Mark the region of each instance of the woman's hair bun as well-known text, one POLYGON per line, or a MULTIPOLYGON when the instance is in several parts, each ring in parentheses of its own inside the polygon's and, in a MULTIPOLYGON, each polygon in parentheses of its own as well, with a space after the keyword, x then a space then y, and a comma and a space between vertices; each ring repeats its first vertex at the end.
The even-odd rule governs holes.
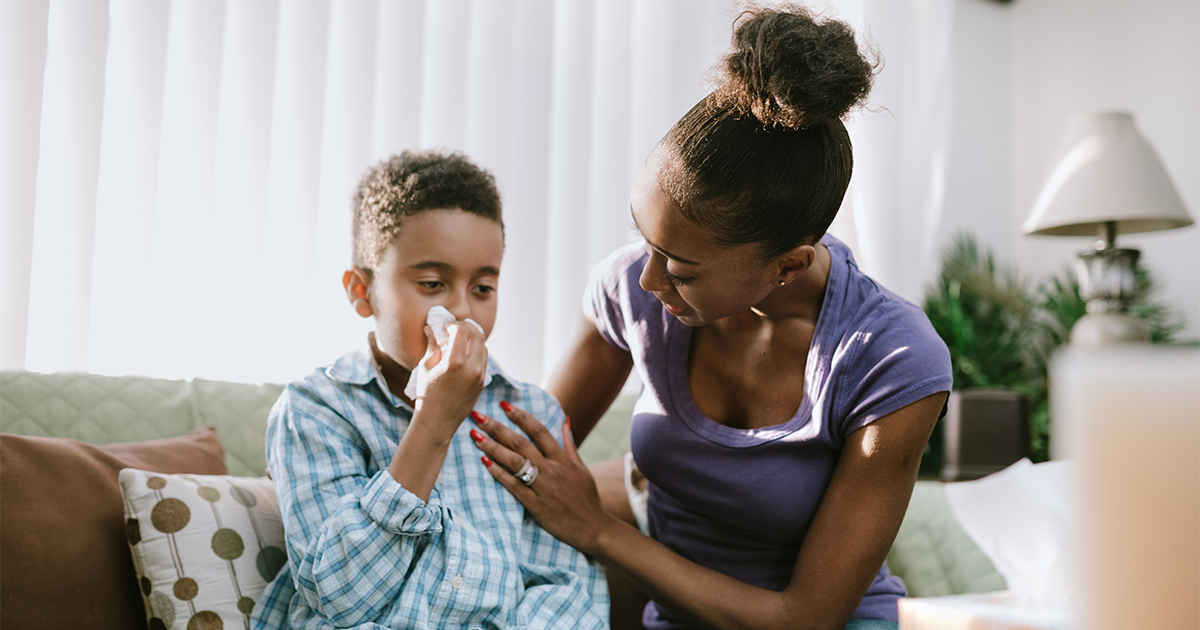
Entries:
POLYGON ((733 51, 727 55, 715 95, 739 110, 752 114, 766 126, 781 125, 797 129, 821 122, 840 118, 866 97, 872 85, 874 66, 859 50, 853 30, 843 22, 831 19, 818 20, 807 8, 793 5, 754 8, 746 11, 734 22, 733 51))

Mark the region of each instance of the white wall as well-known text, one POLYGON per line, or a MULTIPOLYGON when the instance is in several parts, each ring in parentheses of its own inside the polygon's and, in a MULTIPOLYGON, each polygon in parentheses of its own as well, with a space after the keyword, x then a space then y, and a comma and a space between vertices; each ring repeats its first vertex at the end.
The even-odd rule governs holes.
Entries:
MULTIPOLYGON (((1069 115, 1081 110, 1122 109, 1133 112, 1137 125, 1158 152, 1194 219, 1200 217, 1200 2, 1188 0, 1020 0, 1004 5, 987 0, 957 0, 955 8, 956 96, 946 221, 941 233, 946 237, 960 229, 971 229, 1005 261, 1017 263, 1026 275, 1040 279, 1069 265, 1076 252, 1091 246, 1091 239, 1026 236, 1020 231, 1045 177, 1069 115)), ((1172 231, 1119 237, 1118 244, 1141 249, 1144 262, 1160 285, 1159 297, 1185 315, 1187 327, 1181 337, 1200 337, 1200 228, 1193 226, 1172 231)))
POLYGON ((1002 259, 1014 262, 1018 236, 1012 217, 1014 204, 1013 185, 1013 122, 1011 25, 1013 12, 1011 6, 990 0, 957 0, 954 7, 953 39, 954 89, 953 118, 947 164, 945 209, 937 240, 939 248, 944 248, 955 234, 965 231, 973 233, 982 245, 989 247, 1002 259))

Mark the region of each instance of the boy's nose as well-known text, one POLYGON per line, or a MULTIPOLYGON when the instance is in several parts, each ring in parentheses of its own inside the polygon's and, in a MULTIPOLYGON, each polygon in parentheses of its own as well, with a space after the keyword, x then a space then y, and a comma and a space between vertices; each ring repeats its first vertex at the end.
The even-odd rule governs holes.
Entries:
POLYGON ((468 319, 471 315, 469 308, 469 303, 465 296, 454 295, 447 300, 443 305, 456 319, 461 320, 468 319))

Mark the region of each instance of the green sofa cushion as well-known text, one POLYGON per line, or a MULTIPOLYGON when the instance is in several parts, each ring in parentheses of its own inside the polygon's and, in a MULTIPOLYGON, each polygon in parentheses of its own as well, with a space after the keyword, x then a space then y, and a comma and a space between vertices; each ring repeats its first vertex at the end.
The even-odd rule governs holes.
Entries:
POLYGON ((598 422, 579 449, 580 458, 589 466, 602 461, 623 457, 630 449, 630 435, 629 426, 633 408, 637 397, 631 394, 622 394, 614 402, 598 422))
POLYGON ((76 373, 43 374, 23 371, 0 372, 0 431, 24 435, 70 438, 93 444, 136 441, 180 436, 197 427, 213 424, 225 449, 227 469, 230 475, 261 476, 266 472, 264 443, 267 413, 283 389, 283 385, 258 385, 196 379, 184 381, 129 376, 115 377, 76 373))
POLYGON ((945 485, 940 481, 922 480, 916 483, 909 506, 895 542, 888 555, 887 562, 892 572, 902 576, 911 597, 922 597, 1004 590, 1007 584, 987 557, 975 544, 957 522, 945 498, 945 485))

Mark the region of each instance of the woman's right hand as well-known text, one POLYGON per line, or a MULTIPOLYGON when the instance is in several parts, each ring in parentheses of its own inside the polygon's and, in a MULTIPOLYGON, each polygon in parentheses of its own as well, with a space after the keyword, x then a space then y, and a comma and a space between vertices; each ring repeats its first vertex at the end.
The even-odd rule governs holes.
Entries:
POLYGON ((500 403, 507 415, 528 438, 484 416, 474 419, 491 439, 478 434, 475 445, 486 454, 485 462, 491 474, 516 497, 539 524, 558 539, 586 553, 595 554, 597 541, 608 528, 621 526, 621 522, 602 506, 595 481, 576 451, 569 419, 562 425, 563 446, 559 445, 546 427, 526 411, 506 403, 500 403), (514 476, 527 459, 538 469, 537 477, 528 486, 514 476))

